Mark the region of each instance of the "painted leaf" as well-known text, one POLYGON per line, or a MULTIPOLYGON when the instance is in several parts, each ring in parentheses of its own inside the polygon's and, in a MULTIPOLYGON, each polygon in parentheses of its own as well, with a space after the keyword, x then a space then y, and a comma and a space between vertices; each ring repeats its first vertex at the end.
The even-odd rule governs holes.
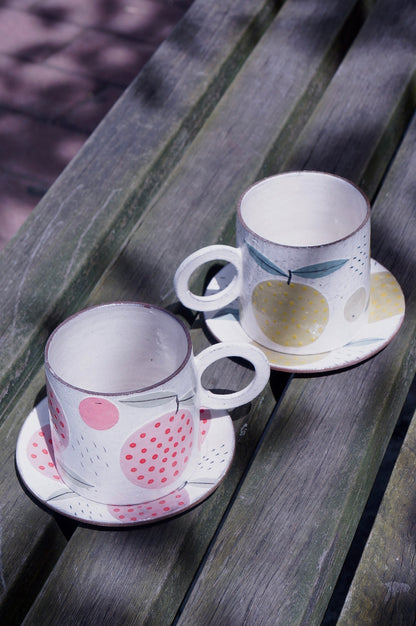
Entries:
POLYGON ((65 489, 67 490, 62 490, 58 492, 55 492, 48 497, 47 500, 49 502, 63 500, 69 500, 77 497, 77 495, 73 490, 65 489))
POLYGON ((305 278, 313 279, 323 277, 328 275, 336 271, 342 267, 346 262, 347 264, 348 259, 342 259, 338 260, 330 261, 303 267, 292 271, 292 274, 305 278))
POLYGON ((189 485, 196 486, 201 486, 203 487, 207 485, 215 485, 217 481, 217 478, 213 478, 209 477, 211 478, 200 478, 189 481, 187 481, 188 486, 189 485))
POLYGON ((186 393, 185 393, 183 398, 179 398, 178 405, 178 411, 179 409, 179 405, 182 407, 188 407, 193 406, 195 393, 193 390, 190 390, 186 393))
POLYGON ((66 477, 70 479, 75 483, 81 486, 91 488, 95 486, 84 479, 86 478, 80 476, 72 470, 68 470, 66 466, 59 462, 58 467, 59 474, 63 475, 64 482, 66 477))
POLYGON ((346 346, 353 346, 355 347, 367 345, 378 342, 386 340, 382 338, 378 338, 374 337, 376 338, 368 338, 349 342, 346 346))
POLYGON ((266 271, 270 273, 288 278, 289 274, 280 269, 262 254, 246 242, 249 252, 253 259, 266 271))
POLYGON ((169 403, 173 400, 177 400, 177 394, 173 391, 168 391, 163 393, 159 392, 151 393, 141 396, 135 397, 131 397, 125 400, 120 400, 121 403, 129 405, 129 406, 138 407, 145 405, 150 408, 158 406, 169 403))

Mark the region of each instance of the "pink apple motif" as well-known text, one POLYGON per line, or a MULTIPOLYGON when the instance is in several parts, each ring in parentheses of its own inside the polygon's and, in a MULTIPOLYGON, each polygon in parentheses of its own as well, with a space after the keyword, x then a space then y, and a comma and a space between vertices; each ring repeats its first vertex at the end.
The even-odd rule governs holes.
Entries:
POLYGON ((62 482, 55 465, 52 443, 51 428, 49 424, 47 424, 36 431, 29 440, 27 448, 27 455, 30 463, 36 470, 45 476, 53 479, 57 481, 62 482))
POLYGON ((69 431, 66 419, 63 410, 58 401, 51 387, 47 385, 48 404, 53 428, 52 436, 54 445, 57 447, 65 449, 69 444, 69 431))
POLYGON ((140 487, 154 489, 170 485, 181 475, 190 458, 193 443, 192 430, 193 432, 192 414, 187 410, 174 413, 169 413, 157 418, 128 437, 121 449, 120 461, 121 469, 129 480, 140 487))
POLYGON ((79 413, 84 422, 91 428, 95 430, 108 430, 115 426, 119 419, 119 412, 116 406, 112 403, 104 398, 92 397, 88 397, 81 401, 79 405, 79 413))
POLYGON ((190 501, 186 489, 182 488, 173 492, 165 497, 149 502, 137 505, 108 505, 108 511, 113 517, 121 521, 128 522, 137 522, 141 520, 152 519, 164 515, 170 515, 178 513, 189 505, 190 501))

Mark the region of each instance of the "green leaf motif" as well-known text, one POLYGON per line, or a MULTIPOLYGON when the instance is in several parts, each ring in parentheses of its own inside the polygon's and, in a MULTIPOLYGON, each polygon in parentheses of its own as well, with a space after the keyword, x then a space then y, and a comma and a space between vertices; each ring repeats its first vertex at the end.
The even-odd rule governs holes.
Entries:
POLYGON ((341 259, 339 260, 329 261, 303 267, 292 271, 292 274, 296 275, 301 277, 314 279, 323 277, 328 275, 336 271, 341 268, 344 264, 348 262, 348 259, 341 259))
POLYGON ((362 346, 386 340, 382 338, 378 338, 374 337, 376 338, 369 338, 348 342, 345 347, 349 346, 354 347, 362 346))
POLYGON ((95 485, 86 481, 85 478, 80 476, 71 469, 70 471, 65 465, 60 462, 56 464, 59 474, 63 475, 64 483, 66 477, 70 479, 75 483, 86 488, 93 488, 95 485))
POLYGON ((160 407, 166 405, 175 401, 176 405, 176 410, 179 410, 179 405, 192 406, 195 393, 193 390, 189 390, 185 394, 183 398, 178 398, 177 394, 173 391, 148 393, 137 397, 131 397, 125 400, 121 399, 120 402, 129 406, 137 408, 143 408, 141 407, 149 408, 160 407))
POLYGON ((246 242, 247 247, 252 258, 266 271, 272 274, 279 275, 289 279, 289 275, 290 274, 286 273, 275 265, 262 254, 251 246, 251 245, 246 242))
POLYGON ((163 405, 168 403, 173 400, 177 400, 177 394, 173 391, 171 392, 159 392, 144 394, 137 397, 130 397, 125 400, 120 398, 120 402, 129 406, 138 407, 146 405, 146 408, 150 408, 163 405))
POLYGON ((348 259, 342 259, 323 262, 303 267, 285 272, 268 259, 261 253, 246 242, 246 244, 250 254, 260 267, 269 273, 288 278, 290 283, 293 275, 310 279, 317 279, 328 275, 340 269, 344 264, 348 262, 348 259))

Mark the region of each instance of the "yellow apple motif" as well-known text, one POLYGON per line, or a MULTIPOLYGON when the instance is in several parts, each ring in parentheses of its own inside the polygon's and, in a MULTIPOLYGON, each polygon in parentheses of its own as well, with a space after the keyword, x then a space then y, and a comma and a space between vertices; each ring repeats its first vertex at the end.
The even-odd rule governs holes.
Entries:
POLYGON ((292 283, 288 285, 286 281, 271 280, 259 283, 254 290, 252 296, 252 304, 257 323, 263 332, 270 340, 283 346, 298 347, 311 344, 321 335, 328 322, 328 302, 323 294, 309 286, 298 283, 292 283))
POLYGON ((386 271, 376 273, 371 276, 370 288, 371 294, 371 304, 369 314, 369 322, 372 323, 385 319, 404 312, 404 298, 399 285, 393 275, 386 271))
POLYGON ((267 280, 257 284, 252 293, 252 306, 257 323, 264 334, 275 343, 282 346, 295 347, 307 346, 317 340, 324 330, 328 322, 329 310, 327 299, 320 291, 304 283, 292 282, 292 277, 297 276, 308 279, 314 279, 329 275, 343 266, 349 259, 332 260, 291 270, 286 272, 278 267, 261 253, 246 242, 249 253, 256 262, 268 273, 284 277, 287 280, 267 280))

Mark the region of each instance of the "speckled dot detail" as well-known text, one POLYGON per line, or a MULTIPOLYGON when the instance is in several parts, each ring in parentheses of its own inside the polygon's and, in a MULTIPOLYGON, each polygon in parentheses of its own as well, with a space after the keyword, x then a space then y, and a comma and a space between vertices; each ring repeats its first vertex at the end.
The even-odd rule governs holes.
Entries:
POLYGON ((372 275, 370 284, 371 304, 369 314, 369 323, 373 323, 404 312, 405 305, 403 295, 400 287, 397 281, 392 274, 387 272, 379 272, 372 275))
POLYGON ((151 520, 159 517, 178 513, 189 505, 189 497, 185 489, 179 489, 164 497, 150 502, 137 505, 125 505, 121 506, 109 505, 108 510, 113 517, 119 521, 132 523, 147 520, 151 520))
POLYGON ((52 431, 52 435, 55 447, 64 449, 68 447, 69 443, 69 430, 66 418, 65 417, 64 412, 54 392, 48 384, 47 389, 48 405, 53 429, 52 431))
POLYGON ((27 446, 27 456, 31 465, 41 474, 58 482, 62 482, 55 465, 54 458, 50 425, 45 425, 35 432, 30 439, 27 446))
POLYGON ((328 303, 324 295, 317 290, 309 286, 293 282, 289 285, 284 281, 269 280, 258 284, 255 288, 252 295, 252 304, 257 322, 262 331, 270 340, 279 345, 291 347, 298 347, 310 345, 320 337, 328 322, 328 303))
POLYGON ((170 485, 180 477, 191 458, 193 443, 193 422, 192 415, 189 411, 185 410, 174 413, 168 413, 148 424, 131 435, 122 446, 120 458, 121 469, 129 480, 138 486, 149 489, 155 489, 170 485))

